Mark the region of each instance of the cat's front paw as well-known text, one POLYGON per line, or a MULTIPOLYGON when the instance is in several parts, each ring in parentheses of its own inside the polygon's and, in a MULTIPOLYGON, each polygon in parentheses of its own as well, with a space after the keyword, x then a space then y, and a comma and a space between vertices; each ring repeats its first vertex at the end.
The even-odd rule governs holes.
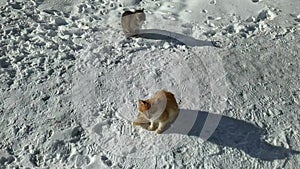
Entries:
POLYGON ((157 129, 156 132, 158 134, 160 134, 164 131, 161 129, 157 129))
POLYGON ((153 126, 149 126, 148 129, 150 131, 154 131, 155 129, 155 127, 153 126))

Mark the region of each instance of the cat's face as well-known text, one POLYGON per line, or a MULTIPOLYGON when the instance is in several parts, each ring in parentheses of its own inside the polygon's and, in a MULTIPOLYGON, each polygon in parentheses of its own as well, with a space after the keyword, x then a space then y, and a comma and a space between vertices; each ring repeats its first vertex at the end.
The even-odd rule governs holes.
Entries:
POLYGON ((142 10, 138 10, 135 12, 137 20, 140 22, 141 22, 145 21, 146 17, 144 11, 144 9, 140 9, 142 10))
POLYGON ((150 118, 149 109, 151 108, 151 104, 147 101, 143 100, 139 100, 139 104, 138 108, 140 112, 140 113, 144 114, 147 118, 150 118))

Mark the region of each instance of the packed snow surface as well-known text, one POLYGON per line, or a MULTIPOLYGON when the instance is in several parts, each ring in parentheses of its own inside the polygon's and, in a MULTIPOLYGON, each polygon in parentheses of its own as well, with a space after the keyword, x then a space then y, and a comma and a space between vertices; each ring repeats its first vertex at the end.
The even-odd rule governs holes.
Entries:
POLYGON ((270 0, 211 0, 207 1, 201 0, 75 0, 0 0, 0 147, 0 168, 139 168, 203 168, 207 169, 228 168, 285 168, 296 169, 300 164, 300 37, 299 33, 300 25, 299 0, 279 0, 275 2, 270 0), (138 113, 137 100, 149 98, 156 92, 163 89, 171 91, 175 96, 181 110, 176 121, 162 135, 131 125, 138 113), (142 36, 137 38, 126 38, 122 30, 121 15, 126 10, 134 10, 144 8, 146 19, 142 29, 142 36))

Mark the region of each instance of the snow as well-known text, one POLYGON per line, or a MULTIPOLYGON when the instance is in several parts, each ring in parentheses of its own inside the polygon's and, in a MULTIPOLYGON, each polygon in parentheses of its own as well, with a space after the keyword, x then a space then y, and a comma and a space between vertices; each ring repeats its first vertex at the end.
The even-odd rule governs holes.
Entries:
POLYGON ((299 19, 300 14, 298 8, 300 4, 297 0, 284 1, 230 0, 232 1, 174 0, 167 1, 107 0, 72 1, 46 0, 42 1, 0 0, 0 131, 0 168, 244 168, 297 168, 299 164, 300 142, 299 107, 300 100, 299 19), (177 119, 161 136, 131 124, 138 114, 137 105, 138 99, 144 99, 163 89, 171 91, 179 103, 180 113, 177 119), (146 21, 142 28, 140 38, 126 38, 122 31, 121 16, 124 10, 131 10, 145 8, 146 21))

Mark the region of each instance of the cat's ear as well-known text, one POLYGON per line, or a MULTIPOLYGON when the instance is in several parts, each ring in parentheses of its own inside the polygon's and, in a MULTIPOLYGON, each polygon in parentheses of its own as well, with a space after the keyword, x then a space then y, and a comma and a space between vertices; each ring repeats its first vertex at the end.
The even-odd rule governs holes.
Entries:
POLYGON ((142 100, 139 99, 138 101, 140 105, 145 105, 146 103, 146 101, 142 100))
POLYGON ((129 15, 133 15, 135 13, 130 11, 125 11, 122 15, 122 17, 129 15))
POLYGON ((144 13, 144 8, 140 9, 139 9, 134 12, 136 13, 144 13))

